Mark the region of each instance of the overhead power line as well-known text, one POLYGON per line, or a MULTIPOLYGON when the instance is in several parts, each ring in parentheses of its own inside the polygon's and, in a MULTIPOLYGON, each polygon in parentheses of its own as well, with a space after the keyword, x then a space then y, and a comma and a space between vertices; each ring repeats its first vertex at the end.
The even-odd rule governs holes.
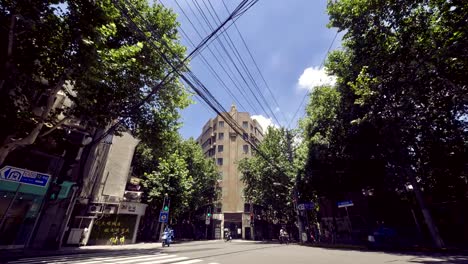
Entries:
MULTIPOLYGON (((242 139, 250 145, 255 151, 280 172, 287 175, 277 164, 268 159, 267 155, 260 150, 257 145, 255 141, 252 141, 252 138, 248 136, 246 137, 244 136, 246 132, 226 111, 222 106, 210 92, 203 84, 193 73, 190 69, 187 69, 185 73, 181 72, 166 55, 162 52, 158 46, 153 43, 154 42, 149 41, 149 42, 159 54, 172 68, 180 77, 186 83, 219 115, 223 117, 225 121, 238 135, 242 136, 242 139), (187 78, 186 73, 188 76, 187 78)), ((134 27, 144 38, 149 39, 128 14, 126 10, 119 6, 118 7, 126 18, 134 27)), ((168 44, 161 38, 161 43, 166 46, 168 44)))
MULTIPOLYGON (((167 73, 157 85, 151 89, 150 93, 139 103, 130 109, 129 113, 134 113, 154 96, 160 88, 174 79, 177 75, 173 75, 178 69, 183 68, 187 68, 186 63, 189 59, 197 55, 209 41, 219 36, 218 33, 222 31, 223 27, 230 21, 237 18, 241 15, 246 11, 245 7, 250 2, 247 0, 243 0, 229 16, 214 30, 199 43, 190 54, 185 57, 177 66, 167 73)), ((125 122, 125 118, 122 118, 119 120, 105 131, 101 136, 94 140, 93 140, 92 144, 96 144, 105 138, 110 134, 113 133, 125 122)), ((113 0, 114 5, 121 11, 119 0, 113 0)), ((136 14, 143 18, 144 21, 146 21, 144 17, 137 11, 136 14)), ((167 48, 174 56, 174 53, 170 47, 167 48)), ((129 4, 126 0, 122 0, 126 3, 134 8, 130 2, 129 4)), ((152 29, 153 34, 156 31, 152 29)), ((143 34, 144 38, 146 36, 143 34)))
MULTIPOLYGON (((264 83, 267 90, 270 94, 275 104, 278 109, 281 109, 279 104, 269 85, 261 71, 252 53, 238 27, 236 23, 234 21, 234 26, 241 40, 256 68, 256 69, 264 83)), ((225 0, 222 0, 223 6, 224 6, 226 11, 229 13, 229 10, 227 6, 224 1, 225 0)), ((280 113, 282 113, 283 120, 286 124, 287 120, 287 119, 283 112, 280 113)), ((208 3, 211 5, 211 2, 208 3)), ((213 10, 215 9, 212 6, 213 10)))
MULTIPOLYGON (((296 117, 298 113, 302 107, 304 103, 310 94, 311 93, 310 90, 307 90, 306 93, 302 99, 294 115, 288 124, 288 128, 290 128, 290 126, 296 117)), ((330 45, 327 50, 325 55, 319 67, 319 70, 323 67, 330 51, 338 35, 338 31, 337 31, 330 45)), ((303 117, 305 115, 304 113, 303 117)))
MULTIPOLYGON (((223 80, 213 67, 208 61, 202 53, 201 56, 202 60, 204 63, 209 69, 213 76, 214 75, 216 80, 220 83, 222 88, 226 91, 241 109, 247 110, 247 108, 242 104, 238 98, 242 97, 247 103, 250 107, 250 109, 254 111, 256 109, 249 99, 245 97, 245 93, 242 93, 239 85, 237 84, 240 82, 234 80, 235 76, 230 68, 229 69, 231 73, 228 72, 223 64, 220 60, 220 58, 225 61, 223 62, 228 66, 224 58, 219 51, 215 45, 214 47, 218 52, 218 56, 214 54, 213 50, 208 46, 207 48, 217 63, 224 72, 226 76, 230 79, 232 84, 239 92, 239 96, 235 96, 231 90, 228 86, 223 80)), ((177 5, 182 13, 186 18, 197 34, 201 38, 203 38, 197 27, 194 24, 184 9, 177 0, 175 0, 176 5, 177 5)), ((184 33, 183 27, 179 26, 181 30, 186 37, 191 43, 190 37, 184 33)), ((196 17, 201 26, 202 25, 197 16, 196 17)), ((189 3, 188 7, 192 10, 190 5, 189 3)), ((204 28, 202 28, 205 32, 204 28)))
MULTIPOLYGON (((233 58, 230 55, 226 47, 222 44, 221 44, 226 53, 247 87, 254 98, 268 118, 273 118, 279 125, 280 123, 278 119, 267 100, 265 98, 253 76, 246 63, 228 32, 221 37, 223 37, 228 46, 228 48, 233 54, 239 64, 235 63, 233 58), (241 70, 248 76, 245 77, 241 70)), ((216 11, 208 0, 210 7, 203 1, 204 6, 211 18, 215 21, 221 21, 216 11)), ((207 23, 211 29, 211 24, 208 17, 203 10, 202 6, 199 6, 198 1, 194 1, 199 11, 205 19, 207 23)))

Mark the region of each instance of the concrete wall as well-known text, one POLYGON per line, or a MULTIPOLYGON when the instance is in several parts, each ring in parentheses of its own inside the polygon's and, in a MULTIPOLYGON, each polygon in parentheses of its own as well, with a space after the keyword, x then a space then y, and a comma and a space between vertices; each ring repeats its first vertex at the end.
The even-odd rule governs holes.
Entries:
POLYGON ((103 174, 102 180, 102 184, 97 195, 105 195, 117 197, 123 197, 130 170, 130 167, 135 148, 139 141, 128 133, 123 133, 123 136, 114 136, 112 140, 112 144, 107 156, 107 160, 103 174))

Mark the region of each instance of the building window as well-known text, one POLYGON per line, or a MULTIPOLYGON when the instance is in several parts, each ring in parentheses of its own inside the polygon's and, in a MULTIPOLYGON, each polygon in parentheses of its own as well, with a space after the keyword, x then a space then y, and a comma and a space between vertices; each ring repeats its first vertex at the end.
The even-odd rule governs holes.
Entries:
POLYGON ((211 144, 211 139, 208 139, 203 143, 202 148, 204 149, 211 144))
POLYGON ((216 130, 217 128, 217 124, 215 123, 213 127, 213 130, 216 130))
POLYGON ((218 158, 217 161, 217 165, 223 165, 223 158, 218 158))
POLYGON ((249 145, 243 145, 243 151, 246 155, 249 151, 249 145))
POLYGON ((218 133, 218 140, 224 140, 224 133, 218 133))
POLYGON ((244 212, 247 213, 251 212, 251 205, 249 203, 245 203, 244 206, 244 212))
POLYGON ((218 122, 219 128, 223 128, 224 126, 224 121, 220 121, 218 122))
POLYGON ((253 125, 250 125, 250 130, 253 131, 254 131, 254 129, 253 125))
POLYGON ((223 152, 223 148, 224 150, 223 146, 224 145, 218 145, 218 152, 223 152))
POLYGON ((250 139, 249 138, 248 133, 244 133, 243 135, 243 139, 246 140, 250 139))
POLYGON ((247 121, 243 121, 242 124, 242 126, 244 129, 248 129, 248 122, 247 121))

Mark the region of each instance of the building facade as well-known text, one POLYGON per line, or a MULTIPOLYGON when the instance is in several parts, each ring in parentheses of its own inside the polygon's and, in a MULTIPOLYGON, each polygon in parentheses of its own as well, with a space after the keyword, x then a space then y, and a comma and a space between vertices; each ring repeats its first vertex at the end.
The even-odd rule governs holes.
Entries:
POLYGON ((229 112, 223 113, 209 120, 203 127, 202 133, 197 140, 201 146, 206 156, 214 159, 222 176, 219 186, 221 189, 222 197, 218 207, 215 210, 213 216, 215 225, 214 230, 215 238, 221 238, 225 229, 229 229, 231 233, 237 238, 252 239, 253 230, 250 224, 250 203, 243 198, 243 184, 241 180, 242 175, 238 170, 238 162, 244 158, 249 158, 252 154, 251 146, 243 139, 250 138, 251 141, 260 142, 263 138, 263 129, 257 121, 251 118, 250 114, 246 112, 238 112, 236 106, 233 105, 229 112), (223 117, 225 115, 229 115, 243 128, 243 135, 239 135, 235 130, 230 127, 223 117))
POLYGON ((77 244, 88 245, 109 244, 110 239, 116 236, 125 236, 125 243, 135 243, 140 220, 145 213, 147 205, 140 202, 141 191, 135 188, 129 189, 131 176, 131 163, 135 148, 139 141, 128 133, 124 132, 121 136, 110 136, 96 147, 90 156, 86 169, 88 176, 84 180, 80 195, 76 202, 73 216, 69 224, 66 244, 72 245, 77 244))

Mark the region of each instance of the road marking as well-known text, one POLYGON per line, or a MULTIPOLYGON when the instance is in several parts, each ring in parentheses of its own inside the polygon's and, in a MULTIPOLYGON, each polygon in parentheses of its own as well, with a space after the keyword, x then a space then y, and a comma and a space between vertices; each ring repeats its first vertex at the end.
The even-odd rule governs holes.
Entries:
POLYGON ((45 257, 41 257, 39 261, 31 258, 9 262, 7 263, 16 264, 23 264, 42 263, 46 263, 50 264, 55 263, 68 263, 91 264, 102 263, 108 261, 116 261, 137 260, 142 258, 144 259, 148 258, 153 259, 158 259, 171 257, 175 257, 176 255, 169 256, 166 254, 142 255, 137 255, 125 257, 120 257, 121 253, 115 252, 115 256, 110 256, 108 252, 106 257, 100 256, 101 254, 97 255, 91 254, 84 254, 83 256, 79 256, 75 259, 75 255, 70 255, 58 257, 59 256, 45 257))
MULTIPOLYGON (((134 263, 145 264, 163 264, 167 263, 174 264, 192 264, 204 261, 200 259, 191 259, 188 257, 180 257, 176 255, 160 254, 162 253, 154 254, 128 254, 126 255, 121 252, 105 252, 107 253, 86 254, 66 255, 46 257, 21 259, 7 263, 16 264, 33 264, 35 263, 50 264, 54 263, 59 264, 112 264, 130 264, 134 263)), ((217 263, 209 263, 212 264, 219 264, 217 263)))
MULTIPOLYGON (((180 257, 176 258, 172 258, 164 260, 149 261, 145 262, 137 262, 140 264, 158 264, 174 262, 173 264, 174 264, 178 263, 175 261, 180 261, 190 259, 187 257, 180 257)), ((121 262, 115 262, 118 263, 123 263, 121 262)))
POLYGON ((189 264, 196 263, 204 261, 200 259, 195 259, 193 260, 184 261, 175 263, 173 264, 189 264))
POLYGON ((136 260, 138 260, 139 263, 144 263, 143 261, 167 259, 165 261, 168 259, 172 259, 177 257, 177 255, 158 256, 157 257, 153 256, 149 256, 147 255, 145 256, 130 258, 112 259, 113 262, 121 263, 123 264, 128 263, 132 263, 136 260))

